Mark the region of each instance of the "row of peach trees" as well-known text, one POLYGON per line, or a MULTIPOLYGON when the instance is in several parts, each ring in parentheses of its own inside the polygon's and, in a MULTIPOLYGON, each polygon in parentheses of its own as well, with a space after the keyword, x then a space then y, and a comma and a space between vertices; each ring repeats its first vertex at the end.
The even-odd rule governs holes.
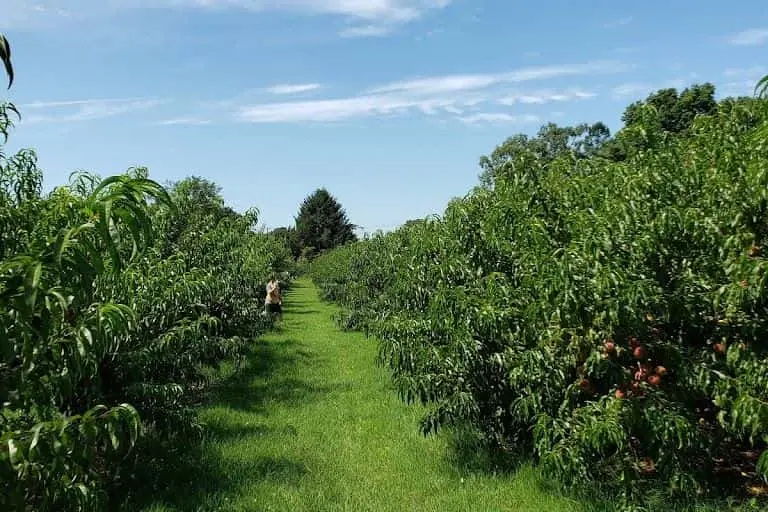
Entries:
POLYGON ((312 275, 325 298, 341 304, 343 326, 365 330, 380 341, 380 360, 390 368, 402 397, 430 405, 422 426, 427 433, 446 425, 471 424, 484 440, 505 451, 535 456, 544 470, 579 492, 622 496, 627 508, 649 505, 652 492, 672 500, 726 493, 738 498, 763 490, 768 472, 768 138, 760 134, 768 124, 766 100, 747 99, 721 101, 712 115, 699 116, 685 134, 673 135, 659 131, 653 108, 645 107, 643 124, 625 128, 620 137, 639 149, 620 162, 596 155, 584 159, 568 152, 551 161, 521 149, 498 169, 495 182, 450 203, 442 217, 418 222, 327 253, 312 263, 312 275))
MULTIPOLYGON (((110 492, 129 483, 135 473, 152 474, 159 450, 180 458, 203 431, 194 411, 194 400, 209 381, 207 369, 225 359, 234 360, 270 322, 260 316, 264 284, 272 272, 284 270, 291 258, 287 247, 275 237, 255 232, 256 212, 240 214, 225 207, 214 184, 194 177, 167 189, 148 179, 146 169, 137 169, 105 179, 86 174, 74 174, 70 183, 44 195, 35 153, 27 149, 7 157, 0 147, 0 510, 102 510, 109 507, 110 492)), ((0 131, 6 140, 17 112, 10 103, 0 104, 0 131)), ((9 44, 1 38, 0 55, 12 77, 9 44)))

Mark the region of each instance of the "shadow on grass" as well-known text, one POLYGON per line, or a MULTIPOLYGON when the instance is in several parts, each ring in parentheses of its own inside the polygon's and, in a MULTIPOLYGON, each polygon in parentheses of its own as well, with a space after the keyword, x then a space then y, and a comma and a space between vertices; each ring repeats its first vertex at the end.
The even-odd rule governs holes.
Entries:
POLYGON ((241 439, 246 443, 269 443, 274 438, 292 437, 298 434, 291 425, 275 428, 263 423, 274 407, 297 407, 317 399, 331 391, 331 387, 319 386, 300 378, 302 365, 318 364, 318 358, 303 348, 302 343, 293 338, 277 341, 256 341, 243 366, 230 375, 222 376, 210 392, 205 402, 208 407, 201 416, 205 424, 203 442, 175 440, 169 447, 158 443, 141 447, 143 463, 136 468, 129 484, 119 492, 110 510, 166 510, 189 511, 206 510, 203 504, 213 504, 253 482, 273 480, 288 486, 294 486, 308 470, 304 461, 283 457, 265 457, 257 455, 245 457, 224 456, 220 445, 241 439))
POLYGON ((513 474, 530 461, 523 449, 518 452, 504 452, 493 447, 488 443, 482 440, 470 426, 454 426, 443 431, 439 434, 447 440, 446 460, 458 471, 466 476, 471 475, 496 475, 513 474))
MULTIPOLYGON (((473 475, 511 477, 524 473, 532 476, 536 486, 541 492, 551 496, 574 501, 574 511, 583 512, 614 512, 620 509, 618 487, 602 488, 592 487, 587 490, 569 489, 562 486, 556 479, 546 476, 534 460, 529 449, 522 447, 518 451, 505 452, 486 443, 469 426, 459 426, 445 429, 439 434, 447 440, 446 461, 458 472, 465 477, 473 475)), ((672 500, 663 486, 648 485, 643 492, 643 503, 633 503, 644 506, 641 510, 679 512, 745 512, 749 510, 768 510, 768 508, 748 508, 746 498, 740 502, 747 508, 731 508, 725 500, 726 493, 708 498, 672 500)), ((710 486, 723 485, 723 482, 712 481, 710 486)))
POLYGON ((269 414, 269 405, 300 406, 331 391, 330 387, 320 386, 306 381, 296 376, 301 374, 300 367, 318 363, 317 356, 311 352, 302 348, 302 343, 294 339, 287 339, 278 341, 257 341, 243 368, 220 383, 214 391, 209 403, 213 406, 269 414))
POLYGON ((529 447, 521 446, 518 450, 504 451, 485 442, 470 426, 455 426, 440 432, 447 442, 446 461, 463 476, 504 477, 512 477, 523 474, 531 475, 536 486, 542 493, 555 497, 574 500, 574 511, 583 512, 612 512, 616 510, 614 503, 596 497, 592 498, 581 496, 577 497, 551 480, 543 476, 532 457, 529 447))
POLYGON ((316 301, 310 301, 296 300, 292 299, 290 300, 286 300, 286 304, 289 304, 292 311, 294 311, 313 306, 317 305, 316 301))
POLYGON ((309 470, 304 462, 286 457, 261 456, 244 459, 225 458, 219 453, 213 453, 198 446, 182 460, 167 461, 165 465, 154 465, 153 470, 157 472, 162 471, 162 477, 151 487, 136 488, 129 495, 130 501, 110 507, 109 510, 117 510, 119 505, 121 510, 171 510, 176 511, 227 510, 223 499, 254 481, 274 481, 286 486, 295 487, 309 470))
POLYGON ((314 315, 320 313, 320 310, 303 308, 301 309, 296 309, 290 308, 292 309, 284 309, 284 313, 290 314, 291 316, 298 315, 314 315))

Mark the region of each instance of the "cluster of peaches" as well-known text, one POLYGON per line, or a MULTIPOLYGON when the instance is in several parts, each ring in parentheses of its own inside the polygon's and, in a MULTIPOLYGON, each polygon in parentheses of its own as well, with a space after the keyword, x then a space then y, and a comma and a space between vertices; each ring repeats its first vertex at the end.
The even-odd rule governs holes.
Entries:
MULTIPOLYGON (((651 386, 658 387, 662 384, 663 378, 669 371, 664 366, 651 364, 646 347, 642 345, 635 336, 628 339, 634 361, 628 364, 627 368, 634 377, 630 383, 621 385, 615 390, 616 398, 622 399, 629 396, 640 397, 644 394, 641 383, 646 382, 651 386)), ((603 344, 602 358, 607 359, 614 359, 621 350, 612 339, 606 339, 603 344)), ((588 392, 592 391, 592 384, 587 377, 581 379, 580 386, 583 391, 588 392)), ((654 334, 658 336, 658 331, 654 329, 654 334)))
MULTIPOLYGON (((662 385, 664 378, 668 373, 668 369, 663 365, 653 362, 653 358, 649 357, 647 348, 633 335, 628 341, 632 359, 623 366, 634 377, 630 382, 619 385, 614 393, 616 398, 621 399, 629 397, 642 397, 644 393, 642 384, 646 383, 653 387, 658 387, 662 385)), ((614 360, 627 349, 618 346, 612 338, 604 339, 601 358, 614 360)), ((594 394, 595 390, 593 384, 586 376, 580 380, 579 385, 582 391, 589 394, 594 394)), ((727 349, 726 344, 721 342, 712 344, 712 349, 720 356, 725 356, 727 349)), ((662 333, 658 327, 652 327, 651 332, 653 337, 658 339, 662 333)), ((647 314, 646 318, 649 322, 654 320, 653 315, 647 314)), ((744 344, 740 342, 739 347, 744 348, 744 344)))
MULTIPOLYGON (((615 396, 620 399, 626 397, 628 393, 632 396, 643 396, 643 391, 640 384, 644 381, 652 386, 657 387, 661 385, 663 376, 667 374, 667 369, 661 365, 652 366, 648 361, 647 350, 635 337, 629 338, 632 354, 637 363, 637 368, 633 376, 629 389, 620 386, 615 392, 615 396)), ((604 345, 604 355, 611 358, 616 352, 615 344, 611 340, 607 340, 604 345)))

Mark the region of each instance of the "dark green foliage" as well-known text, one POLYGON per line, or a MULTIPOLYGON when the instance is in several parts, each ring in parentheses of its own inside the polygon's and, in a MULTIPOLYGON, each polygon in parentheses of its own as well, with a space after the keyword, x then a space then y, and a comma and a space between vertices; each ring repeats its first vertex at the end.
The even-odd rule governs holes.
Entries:
POLYGON ((529 161, 534 160, 541 163, 547 163, 557 158, 567 156, 578 159, 594 156, 610 138, 610 131, 603 123, 599 122, 591 125, 585 123, 575 126, 561 127, 554 123, 549 123, 541 127, 537 135, 531 138, 522 134, 511 137, 495 149, 491 155, 481 157, 480 164, 482 171, 479 179, 483 185, 492 186, 494 182, 515 168, 527 167, 529 161))
POLYGON ((296 220, 295 234, 301 256, 310 257, 355 240, 354 225, 350 223, 344 210, 335 198, 326 189, 322 188, 316 191, 305 199, 300 206, 296 220))
POLYGON ((380 360, 389 366, 403 398, 428 403, 431 411, 422 424, 427 433, 447 424, 471 424, 490 442, 505 451, 527 450, 550 472, 577 492, 619 493, 627 506, 642 506, 653 493, 665 493, 670 504, 676 499, 727 493, 741 500, 750 488, 763 486, 768 476, 768 345, 768 295, 765 250, 768 239, 768 140, 754 135, 768 123, 768 107, 763 100, 726 101, 710 115, 699 115, 682 134, 670 134, 645 122, 625 129, 646 148, 617 162, 597 156, 579 156, 569 149, 556 156, 524 146, 498 167, 492 188, 479 187, 463 199, 452 201, 441 218, 418 223, 328 253, 314 261, 311 272, 326 297, 345 307, 344 325, 365 329, 380 340, 380 360), (635 358, 635 344, 643 347, 635 358))
POLYGON ((622 161, 639 152, 653 148, 667 135, 684 135, 688 133, 696 116, 712 114, 718 110, 718 105, 715 99, 715 87, 709 83, 692 85, 680 93, 674 88, 662 89, 651 94, 643 101, 637 101, 628 106, 622 116, 624 128, 618 132, 614 138, 606 142, 599 152, 600 155, 615 161, 622 161))
MULTIPOLYGON (((42 195, 42 176, 33 151, 25 150, 9 157, 0 157, 0 408, 0 510, 103 510, 108 508, 108 495, 130 488, 136 468, 161 455, 157 450, 187 450, 202 433, 193 407, 206 383, 206 367, 227 359, 237 359, 252 338, 269 327, 269 319, 260 316, 264 297, 263 285, 272 273, 288 269, 289 248, 277 237, 254 232, 257 213, 239 214, 224 206, 215 184, 192 177, 167 190, 149 179, 145 168, 103 179, 87 174, 74 175, 70 184, 42 195)), ((9 106, 0 106, 0 119, 5 133, 10 125, 9 106)))
POLYGON ((0 34, 0 60, 3 64, 7 75, 9 80, 8 89, 12 86, 14 78, 14 72, 12 63, 11 58, 11 50, 10 45, 7 39, 4 35, 0 34))
POLYGON ((300 257, 302 250, 296 230, 294 227, 281 227, 273 230, 271 234, 280 239, 289 247, 294 258, 297 259, 300 257))
POLYGON ((626 127, 644 123, 641 111, 643 106, 650 106, 655 109, 656 119, 660 128, 666 132, 679 133, 689 130, 696 115, 709 115, 717 110, 717 104, 714 97, 715 93, 715 86, 709 83, 704 84, 698 84, 684 90, 679 94, 675 88, 662 89, 652 94, 644 101, 636 102, 628 106, 621 118, 626 127))

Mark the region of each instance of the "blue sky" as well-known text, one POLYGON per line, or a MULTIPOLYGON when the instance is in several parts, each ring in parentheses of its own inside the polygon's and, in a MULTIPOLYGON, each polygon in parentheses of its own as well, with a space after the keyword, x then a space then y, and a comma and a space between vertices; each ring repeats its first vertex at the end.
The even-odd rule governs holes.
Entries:
POLYGON ((406 220, 442 212, 449 199, 463 195, 477 183, 478 159, 513 133, 534 133, 546 121, 562 124, 602 121, 615 131, 625 105, 659 88, 709 81, 717 86, 719 96, 750 94, 757 79, 767 72, 768 12, 764 0, 632 2, 548 0, 102 0, 3 0, 0 28, 11 41, 18 78, 6 97, 18 105, 23 116, 7 148, 35 147, 48 188, 65 182, 72 171, 83 169, 107 176, 137 165, 149 167, 151 177, 161 182, 195 174, 216 181, 229 204, 239 210, 256 205, 268 228, 291 224, 302 199, 322 185, 339 199, 352 221, 369 231, 392 228, 406 220))

